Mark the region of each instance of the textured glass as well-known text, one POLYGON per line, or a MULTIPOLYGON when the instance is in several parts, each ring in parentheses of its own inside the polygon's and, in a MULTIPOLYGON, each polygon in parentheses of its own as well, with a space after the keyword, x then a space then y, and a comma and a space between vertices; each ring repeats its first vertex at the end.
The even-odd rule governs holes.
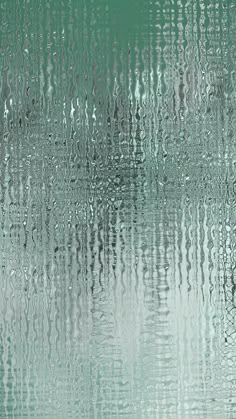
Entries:
POLYGON ((236 60, 236 1, 229 0, 0 0, 0 367, 0 418, 109 419, 113 418, 144 419, 236 419, 236 60))

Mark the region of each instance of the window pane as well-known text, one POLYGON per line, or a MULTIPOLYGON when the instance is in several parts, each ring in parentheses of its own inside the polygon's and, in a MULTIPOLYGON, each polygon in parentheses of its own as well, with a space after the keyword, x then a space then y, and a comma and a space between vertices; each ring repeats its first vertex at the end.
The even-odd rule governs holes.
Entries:
POLYGON ((96 418, 221 419, 236 418, 236 335, 235 331, 236 247, 235 229, 236 109, 235 71, 236 7, 234 0, 135 0, 1 0, 0 27, 0 363, 0 418, 96 418))

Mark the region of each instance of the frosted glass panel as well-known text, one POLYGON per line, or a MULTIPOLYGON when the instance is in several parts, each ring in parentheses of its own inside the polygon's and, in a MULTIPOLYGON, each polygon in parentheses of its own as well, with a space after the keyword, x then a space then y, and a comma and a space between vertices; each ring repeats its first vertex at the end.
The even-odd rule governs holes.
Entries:
POLYGON ((0 418, 109 419, 113 418, 144 419, 236 419, 236 414, 236 155, 236 47, 236 4, 234 0, 120 0, 0 0, 0 329, 0 418))

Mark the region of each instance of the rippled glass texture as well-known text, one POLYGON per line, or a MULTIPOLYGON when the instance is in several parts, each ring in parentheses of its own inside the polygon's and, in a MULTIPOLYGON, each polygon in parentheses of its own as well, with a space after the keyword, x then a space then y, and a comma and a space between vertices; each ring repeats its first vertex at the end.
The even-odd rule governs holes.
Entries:
POLYGON ((236 4, 234 0, 0 0, 0 367, 0 418, 109 419, 113 418, 142 419, 236 419, 236 60, 236 4))

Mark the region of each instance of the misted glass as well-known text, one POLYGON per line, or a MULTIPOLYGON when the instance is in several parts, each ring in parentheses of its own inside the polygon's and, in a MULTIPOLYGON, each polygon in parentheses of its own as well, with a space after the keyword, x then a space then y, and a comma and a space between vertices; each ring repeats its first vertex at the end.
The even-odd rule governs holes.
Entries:
POLYGON ((0 418, 69 419, 153 418, 162 419, 236 419, 236 106, 236 0, 0 0, 0 348, 0 418))

